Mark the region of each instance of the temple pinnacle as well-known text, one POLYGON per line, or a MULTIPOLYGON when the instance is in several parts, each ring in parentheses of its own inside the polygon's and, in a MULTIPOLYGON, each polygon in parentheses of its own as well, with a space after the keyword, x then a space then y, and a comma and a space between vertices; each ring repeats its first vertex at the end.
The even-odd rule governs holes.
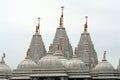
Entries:
POLYGON ((38 17, 38 25, 36 27, 36 33, 40 32, 39 27, 40 29, 40 17, 38 17))
POLYGON ((84 26, 84 32, 88 31, 87 30, 87 26, 88 28, 87 23, 88 16, 85 16, 86 20, 86 22, 84 26))
POLYGON ((60 26, 63 26, 63 11, 64 7, 63 6, 61 7, 62 13, 60 19, 60 26))

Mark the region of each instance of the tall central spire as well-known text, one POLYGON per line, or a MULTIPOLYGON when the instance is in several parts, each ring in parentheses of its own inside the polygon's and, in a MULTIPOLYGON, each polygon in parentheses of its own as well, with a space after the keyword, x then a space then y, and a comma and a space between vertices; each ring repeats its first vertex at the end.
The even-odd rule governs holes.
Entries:
POLYGON ((64 6, 61 7, 62 13, 60 19, 60 24, 59 22, 61 28, 63 25, 63 12, 64 6))
POLYGON ((63 11, 64 7, 62 5, 61 10, 62 8, 62 13, 60 19, 59 27, 58 27, 56 32, 55 35, 54 40, 53 38, 53 43, 52 52, 54 53, 59 50, 56 48, 58 48, 58 44, 60 44, 60 41, 59 43, 60 39, 58 38, 62 38, 62 44, 61 42, 62 48, 61 52, 63 53, 65 58, 70 59, 72 58, 73 52, 72 47, 69 40, 68 36, 64 27, 63 26, 63 11))
POLYGON ((36 27, 36 33, 40 32, 40 17, 38 17, 38 25, 36 27))

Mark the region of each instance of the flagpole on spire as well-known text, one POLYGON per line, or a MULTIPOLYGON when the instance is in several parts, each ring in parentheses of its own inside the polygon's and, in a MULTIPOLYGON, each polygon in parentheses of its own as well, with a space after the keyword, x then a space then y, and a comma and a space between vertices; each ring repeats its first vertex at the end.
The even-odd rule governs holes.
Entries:
POLYGON ((40 32, 40 17, 38 17, 38 25, 36 27, 36 33, 40 32))
POLYGON ((60 24, 59 22, 60 26, 63 26, 63 12, 64 6, 61 7, 62 13, 60 19, 60 24))
POLYGON ((84 32, 88 31, 87 30, 88 25, 87 24, 88 16, 85 16, 86 20, 86 22, 84 26, 84 32))

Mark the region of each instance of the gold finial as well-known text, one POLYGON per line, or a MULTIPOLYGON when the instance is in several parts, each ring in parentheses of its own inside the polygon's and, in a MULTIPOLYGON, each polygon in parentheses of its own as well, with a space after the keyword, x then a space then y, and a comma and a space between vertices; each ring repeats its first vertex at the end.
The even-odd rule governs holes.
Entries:
POLYGON ((84 30, 86 33, 87 29, 87 24, 88 16, 85 16, 86 20, 86 22, 84 26, 84 30))
POLYGON ((64 6, 61 7, 62 13, 60 19, 60 26, 63 26, 63 12, 64 6))
POLYGON ((36 27, 36 33, 39 32, 40 24, 40 17, 38 17, 38 25, 36 27))
POLYGON ((101 61, 106 61, 106 51, 104 51, 103 60, 101 61))

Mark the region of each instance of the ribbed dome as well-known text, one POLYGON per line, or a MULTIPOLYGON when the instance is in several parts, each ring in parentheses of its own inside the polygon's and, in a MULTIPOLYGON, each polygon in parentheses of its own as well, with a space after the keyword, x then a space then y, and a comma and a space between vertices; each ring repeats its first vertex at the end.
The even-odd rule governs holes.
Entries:
POLYGON ((65 67, 67 67, 67 63, 68 61, 64 56, 64 54, 60 51, 56 51, 54 54, 54 56, 58 57, 58 58, 65 67))
POLYGON ((0 63, 0 71, 1 73, 10 74, 12 70, 11 69, 7 64, 5 64, 3 57, 0 63))
POLYGON ((59 60, 61 61, 61 62, 67 69, 67 66, 68 60, 64 58, 63 58, 59 60))
POLYGON ((28 54, 25 59, 26 60, 24 60, 18 65, 17 69, 20 70, 29 70, 33 69, 37 67, 37 65, 29 56, 28 54))
POLYGON ((106 61, 103 61, 101 62, 97 65, 96 66, 94 69, 95 71, 104 72, 113 72, 114 71, 114 67, 113 67, 111 63, 110 65, 110 63, 106 61))
POLYGON ((105 73, 110 72, 114 72, 114 68, 111 63, 109 63, 106 59, 105 53, 106 54, 105 52, 103 58, 102 62, 101 62, 97 65, 96 66, 93 70, 96 71, 105 73))
POLYGON ((69 60, 69 61, 67 65, 69 65, 66 67, 70 70, 78 70, 85 71, 89 69, 85 66, 85 63, 78 58, 77 57, 75 54, 71 60, 69 60))
POLYGON ((54 57, 50 51, 46 56, 42 58, 38 61, 38 65, 41 70, 41 68, 44 69, 64 69, 65 68, 62 64, 60 60, 55 56, 54 57))

